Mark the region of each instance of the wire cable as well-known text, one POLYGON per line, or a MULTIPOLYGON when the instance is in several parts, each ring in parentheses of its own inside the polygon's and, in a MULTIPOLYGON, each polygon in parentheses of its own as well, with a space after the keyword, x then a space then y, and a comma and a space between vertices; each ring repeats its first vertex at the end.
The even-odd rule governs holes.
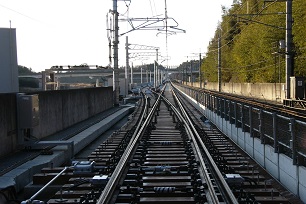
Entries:
POLYGON ((18 11, 8 7, 1 4, 0 3, 0 7, 2 7, 13 12, 18 14, 31 20, 44 24, 46 24, 46 23, 34 18, 22 13, 18 11))

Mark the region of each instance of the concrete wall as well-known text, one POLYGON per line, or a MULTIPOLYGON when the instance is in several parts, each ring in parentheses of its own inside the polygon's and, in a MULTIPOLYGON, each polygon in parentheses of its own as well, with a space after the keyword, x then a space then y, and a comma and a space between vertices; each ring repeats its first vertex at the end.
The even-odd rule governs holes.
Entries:
POLYGON ((110 108, 113 106, 113 92, 112 87, 103 87, 99 88, 92 88, 69 90, 47 91, 43 92, 39 92, 39 99, 40 117, 39 126, 33 128, 33 136, 38 138, 42 138, 46 136, 57 132, 94 115, 110 108))
POLYGON ((7 93, 18 92, 19 89, 18 84, 18 71, 17 56, 16 35, 16 29, 4 28, 0 28, 0 73, 1 71, 0 78, 0 93, 7 93))
POLYGON ((14 94, 0 94, 0 157, 4 155, 8 154, 14 151, 16 147, 17 141, 17 134, 16 127, 17 123, 16 112, 16 95, 14 94))
POLYGON ((236 127, 235 124, 230 124, 230 122, 225 120, 225 118, 222 118, 192 98, 185 94, 186 98, 188 98, 194 105, 204 115, 213 123, 226 135, 242 149, 252 157, 259 164, 265 169, 276 179, 281 183, 290 191, 295 194, 306 204, 306 168, 302 166, 293 165, 293 160, 287 156, 283 154, 274 152, 274 148, 269 145, 265 144, 261 144, 261 141, 257 138, 249 136, 251 134, 247 132, 243 132, 241 128, 236 127))
MULTIPOLYGON (((92 88, 68 90, 48 91, 32 93, 33 94, 39 94, 39 114, 40 118, 39 125, 33 128, 33 137, 42 138, 64 129, 74 124, 90 117, 96 114, 113 107, 113 92, 112 87, 101 87, 99 88, 92 88)), ((17 150, 17 125, 16 102, 16 94, 0 94, 0 157, 4 156, 17 150)))
MULTIPOLYGON (((221 88, 223 92, 241 95, 248 97, 252 97, 264 100, 272 101, 276 101, 282 103, 283 99, 285 99, 285 90, 283 90, 284 83, 260 83, 256 84, 250 83, 222 83, 222 84, 221 88)), ((218 90, 218 83, 208 82, 205 86, 206 89, 213 90, 218 90)), ((200 85, 198 82, 194 82, 193 85, 195 87, 200 87, 200 85)), ((186 84, 191 85, 189 82, 186 84)))

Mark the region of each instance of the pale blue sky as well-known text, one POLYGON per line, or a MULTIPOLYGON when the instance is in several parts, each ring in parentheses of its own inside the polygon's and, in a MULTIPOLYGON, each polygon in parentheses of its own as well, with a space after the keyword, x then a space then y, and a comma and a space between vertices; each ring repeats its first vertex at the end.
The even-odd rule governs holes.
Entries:
MULTIPOLYGON (((17 39, 18 61, 20 65, 30 67, 35 71, 41 71, 49 68, 55 65, 76 65, 84 63, 92 65, 99 65, 106 66, 108 63, 108 45, 106 19, 106 15, 112 8, 112 0, 14 0, 0 0, 0 27, 9 27, 11 23, 12 28, 17 28, 17 39)), ((168 16, 174 18, 179 24, 179 28, 186 30, 186 34, 179 34, 168 36, 168 54, 170 58, 169 62, 164 62, 163 65, 175 66, 187 60, 187 56, 191 56, 191 53, 205 52, 210 39, 213 37, 217 25, 221 18, 221 5, 228 7, 232 4, 232 0, 215 0, 211 1, 203 0, 190 0, 186 1, 178 0, 167 0, 167 4, 168 16)), ((165 0, 132 0, 127 15, 131 18, 144 18, 159 15, 164 16, 165 8, 165 0)), ((166 56, 166 44, 165 35, 156 35, 158 31, 134 31, 128 34, 130 44, 136 44, 147 45, 160 47, 161 54, 166 56)), ((119 52, 119 66, 125 66, 125 35, 120 37, 119 52)), ((118 1, 118 10, 121 15, 126 12, 128 2, 118 1)), ((127 22, 119 22, 120 33, 126 32, 130 28, 127 22)), ((153 62, 154 56, 149 59, 133 61, 134 65, 153 62)), ((121 19, 126 17, 120 16, 121 19)))

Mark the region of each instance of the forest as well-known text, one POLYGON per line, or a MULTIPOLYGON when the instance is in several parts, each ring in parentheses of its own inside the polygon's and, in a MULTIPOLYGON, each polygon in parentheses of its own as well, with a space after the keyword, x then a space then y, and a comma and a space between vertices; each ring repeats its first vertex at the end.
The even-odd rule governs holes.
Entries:
POLYGON ((286 53, 284 48, 286 32, 286 1, 271 0, 267 1, 261 0, 235 0, 230 8, 223 8, 222 20, 216 29, 214 37, 211 40, 207 49, 207 53, 202 62, 201 68, 203 80, 209 82, 214 82, 218 81, 218 48, 220 48, 221 60, 221 82, 271 83, 285 82, 285 62, 287 54, 291 54, 293 58, 293 76, 306 76, 306 0, 292 0, 292 6, 293 25, 292 32, 293 36, 292 53, 286 53))

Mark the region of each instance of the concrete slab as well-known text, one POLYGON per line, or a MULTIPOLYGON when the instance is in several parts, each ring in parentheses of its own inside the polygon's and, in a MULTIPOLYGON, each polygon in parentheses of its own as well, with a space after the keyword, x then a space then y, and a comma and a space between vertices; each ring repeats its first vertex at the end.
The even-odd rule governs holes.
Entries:
POLYGON ((298 170, 299 172, 299 195, 302 201, 303 200, 306 204, 306 167, 302 166, 300 166, 298 170))
POLYGON ((254 138, 250 137, 250 134, 246 133, 245 134, 245 139, 246 151, 250 156, 254 157, 254 149, 253 142, 254 138))
POLYGON ((286 156, 287 155, 280 154, 279 157, 280 176, 280 182, 284 184, 289 190, 295 194, 299 193, 298 192, 297 186, 297 166, 293 166, 292 163, 292 159, 286 156))
POLYGON ((298 170, 299 170, 300 185, 306 188, 306 167, 302 166, 300 166, 298 170))
POLYGON ((261 166, 265 167, 265 163, 264 150, 264 145, 262 145, 260 140, 258 138, 254 138, 254 158, 261 166))
POLYGON ((271 175, 275 178, 279 180, 279 173, 278 158, 278 154, 274 153, 274 148, 268 145, 266 145, 265 148, 265 157, 266 155, 265 162, 266 168, 271 175))

